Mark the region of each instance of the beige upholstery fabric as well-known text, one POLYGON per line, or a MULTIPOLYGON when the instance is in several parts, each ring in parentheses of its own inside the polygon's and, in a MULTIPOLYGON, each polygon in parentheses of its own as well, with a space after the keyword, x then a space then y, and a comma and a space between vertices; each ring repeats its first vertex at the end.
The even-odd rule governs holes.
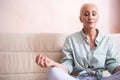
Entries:
POLYGON ((62 52, 61 52, 64 42, 66 35, 64 34, 0 34, 0 80, 46 80, 47 78, 47 69, 42 68, 38 66, 35 62, 35 57, 40 53, 47 56, 52 59, 58 62, 59 62, 62 56, 62 52))
MULTIPOLYGON (((40 53, 47 56, 52 59, 58 62, 59 62, 62 57, 62 49, 65 39, 68 34, 50 34, 43 33, 39 34, 0 34, 0 80, 47 80, 47 70, 49 69, 42 68, 38 66, 35 62, 35 57, 40 53)), ((110 35, 115 41, 118 47, 118 48, 120 52, 120 34, 113 34, 111 35, 110 35)), ((106 75, 108 75, 107 73, 106 75)))
POLYGON ((61 51, 62 45, 63 47, 64 40, 66 36, 65 34, 44 34, 40 33, 42 34, 0 34, 0 46, 1 44, 0 49, 0 51, 61 51))

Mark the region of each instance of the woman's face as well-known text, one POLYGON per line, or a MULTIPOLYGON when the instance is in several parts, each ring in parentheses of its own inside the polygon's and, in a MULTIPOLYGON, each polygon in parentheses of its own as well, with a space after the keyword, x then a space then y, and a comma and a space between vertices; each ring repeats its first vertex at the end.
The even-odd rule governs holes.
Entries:
POLYGON ((92 5, 88 4, 90 5, 86 5, 82 7, 81 11, 80 20, 83 24, 84 27, 89 28, 94 28, 98 20, 99 16, 98 17, 98 12, 96 6, 91 4, 92 5))

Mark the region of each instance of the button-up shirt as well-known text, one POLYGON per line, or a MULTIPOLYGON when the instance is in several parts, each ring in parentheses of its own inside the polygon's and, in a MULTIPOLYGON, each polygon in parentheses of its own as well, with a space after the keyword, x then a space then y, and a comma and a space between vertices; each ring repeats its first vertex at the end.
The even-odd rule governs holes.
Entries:
POLYGON ((79 31, 81 32, 77 32, 68 36, 65 41, 63 49, 63 58, 61 62, 63 62, 60 64, 62 64, 68 68, 68 72, 70 73, 74 70, 80 71, 79 72, 78 77, 83 77, 88 73, 93 73, 97 75, 98 76, 102 76, 102 74, 103 70, 107 70, 106 69, 112 74, 115 68, 119 66, 120 66, 120 62, 118 56, 118 51, 113 41, 109 36, 101 34, 99 31, 95 41, 96 46, 95 48, 91 50, 90 47, 89 43, 87 41, 87 37, 84 33, 83 31, 79 31))

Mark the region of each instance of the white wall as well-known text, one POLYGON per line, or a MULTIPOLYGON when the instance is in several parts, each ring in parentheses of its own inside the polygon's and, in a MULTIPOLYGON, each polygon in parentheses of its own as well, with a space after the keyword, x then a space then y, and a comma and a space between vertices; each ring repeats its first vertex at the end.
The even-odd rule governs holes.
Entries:
POLYGON ((80 8, 83 3, 90 2, 94 3, 98 6, 99 10, 100 18, 98 23, 97 26, 101 31, 105 33, 109 33, 111 24, 110 23, 110 0, 72 0, 0 0, 0 33, 50 33, 72 33, 81 30, 82 26, 82 25, 79 20, 79 12, 80 8))

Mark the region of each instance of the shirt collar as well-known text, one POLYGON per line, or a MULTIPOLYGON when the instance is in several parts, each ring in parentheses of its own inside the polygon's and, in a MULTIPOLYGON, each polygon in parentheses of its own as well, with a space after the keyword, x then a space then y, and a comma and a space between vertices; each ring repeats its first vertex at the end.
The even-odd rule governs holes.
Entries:
MULTIPOLYGON (((98 34, 96 38, 95 42, 97 45, 101 42, 102 38, 102 34, 100 33, 98 29, 96 29, 98 32, 98 34)), ((80 32, 82 36, 85 40, 87 40, 87 36, 86 35, 83 31, 82 29, 80 32)))

